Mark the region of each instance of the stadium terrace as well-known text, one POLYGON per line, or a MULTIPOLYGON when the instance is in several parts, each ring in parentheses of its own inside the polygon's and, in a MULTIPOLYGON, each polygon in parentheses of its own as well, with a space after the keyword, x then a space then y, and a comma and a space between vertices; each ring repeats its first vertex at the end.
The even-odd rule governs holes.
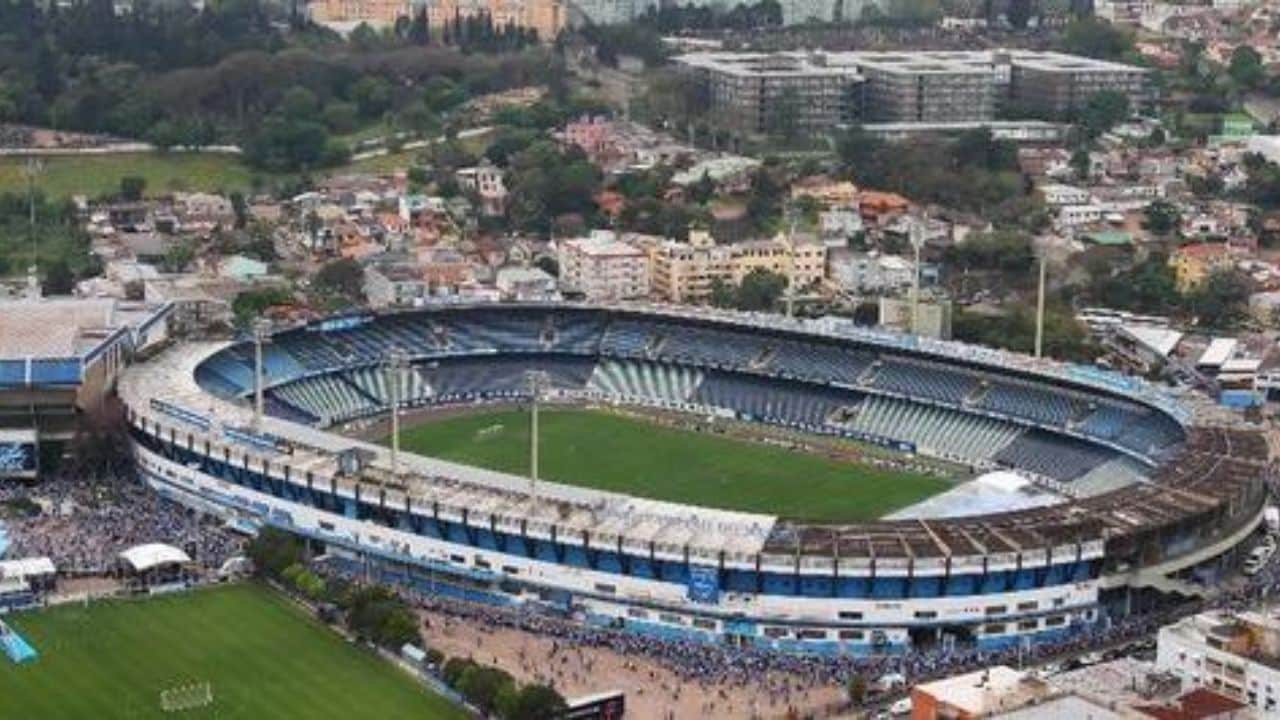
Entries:
POLYGON ((715 640, 804 653, 877 653, 932 646, 946 638, 987 648, 1064 637, 1140 600, 1144 588, 1167 587, 1174 572, 1203 572, 1262 522, 1266 444, 1256 431, 1208 425, 1192 402, 1130 377, 958 344, 859 329, 835 319, 815 321, 648 306, 522 305, 443 306, 392 314, 337 317, 277 332, 262 347, 264 419, 254 428, 255 344, 182 343, 127 371, 120 384, 143 477, 157 492, 240 523, 277 526, 315 541, 340 562, 428 591, 503 605, 538 603, 578 612, 591 622, 664 637, 715 640), (526 373, 540 371, 547 397, 554 401, 645 406, 851 438, 984 471, 1010 470, 1055 494, 1050 505, 985 514, 826 524, 680 504, 543 482, 400 452, 394 471, 389 450, 335 433, 337 426, 386 414, 394 396, 386 358, 394 347, 408 353, 407 367, 396 370, 404 408, 527 401, 526 373))

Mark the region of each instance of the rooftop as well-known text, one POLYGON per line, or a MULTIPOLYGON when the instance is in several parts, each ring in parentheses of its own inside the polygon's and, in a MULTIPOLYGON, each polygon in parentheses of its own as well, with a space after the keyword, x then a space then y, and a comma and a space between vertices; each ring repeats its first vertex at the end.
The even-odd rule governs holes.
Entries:
POLYGON ((123 328, 140 325, 154 315, 157 308, 140 303, 125 303, 109 299, 48 298, 36 300, 0 300, 0 359, 51 358, 79 357, 87 354, 123 328))

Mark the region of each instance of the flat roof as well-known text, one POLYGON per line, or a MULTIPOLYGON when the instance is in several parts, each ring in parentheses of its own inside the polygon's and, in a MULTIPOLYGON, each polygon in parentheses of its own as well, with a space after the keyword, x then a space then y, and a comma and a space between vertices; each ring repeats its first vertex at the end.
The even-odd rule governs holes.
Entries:
POLYGON ((1222 366, 1233 354, 1239 342, 1233 338, 1214 338, 1197 361, 1197 365, 1216 367, 1222 366))
POLYGON ((160 308, 142 303, 126 303, 113 299, 43 298, 0 301, 0 359, 53 358, 84 357, 123 328, 141 326, 157 314, 160 308))

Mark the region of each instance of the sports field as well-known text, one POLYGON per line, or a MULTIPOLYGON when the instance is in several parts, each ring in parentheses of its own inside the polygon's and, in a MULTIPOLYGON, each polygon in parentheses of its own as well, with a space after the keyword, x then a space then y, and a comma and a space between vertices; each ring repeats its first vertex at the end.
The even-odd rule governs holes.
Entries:
MULTIPOLYGON (((873 519, 947 489, 950 483, 940 478, 839 461, 769 445, 665 427, 605 411, 557 408, 540 411, 540 475, 547 480, 690 504, 772 514, 812 521, 840 522, 873 519)), ((503 410, 434 419, 401 432, 402 448, 412 452, 523 475, 529 472, 529 418, 527 410, 503 410)))
POLYGON ((13 616, 8 620, 40 653, 36 661, 14 666, 0 654, 0 717, 4 720, 61 720, 134 718, 350 720, 365 719, 461 720, 467 716, 443 698, 428 693, 390 664, 345 642, 282 598, 259 586, 243 585, 147 600, 71 606, 13 616), (214 702, 206 707, 170 713, 161 712, 160 691, 197 682, 211 682, 214 702))

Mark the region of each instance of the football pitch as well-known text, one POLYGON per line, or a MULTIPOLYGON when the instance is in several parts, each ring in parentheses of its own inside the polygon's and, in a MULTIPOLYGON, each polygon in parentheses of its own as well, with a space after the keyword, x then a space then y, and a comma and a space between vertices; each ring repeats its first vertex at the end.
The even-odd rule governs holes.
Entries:
POLYGON ((281 597, 258 585, 239 585, 145 600, 105 602, 89 606, 73 605, 9 616, 8 621, 40 654, 36 660, 16 666, 0 655, 0 719, 44 720, 190 718, 333 720, 370 719, 461 720, 467 716, 444 698, 433 695, 376 655, 353 646, 281 597), (161 711, 161 691, 207 681, 214 697, 211 705, 175 712, 161 711))
MULTIPOLYGON (((769 514, 815 522, 849 522, 877 518, 947 489, 949 481, 926 475, 840 461, 788 449, 721 436, 671 428, 601 410, 545 408, 540 411, 540 476, 547 480, 687 504, 769 514)), ((529 414, 527 410, 501 410, 432 419, 401 432, 401 447, 407 451, 521 475, 529 472, 529 414)))

